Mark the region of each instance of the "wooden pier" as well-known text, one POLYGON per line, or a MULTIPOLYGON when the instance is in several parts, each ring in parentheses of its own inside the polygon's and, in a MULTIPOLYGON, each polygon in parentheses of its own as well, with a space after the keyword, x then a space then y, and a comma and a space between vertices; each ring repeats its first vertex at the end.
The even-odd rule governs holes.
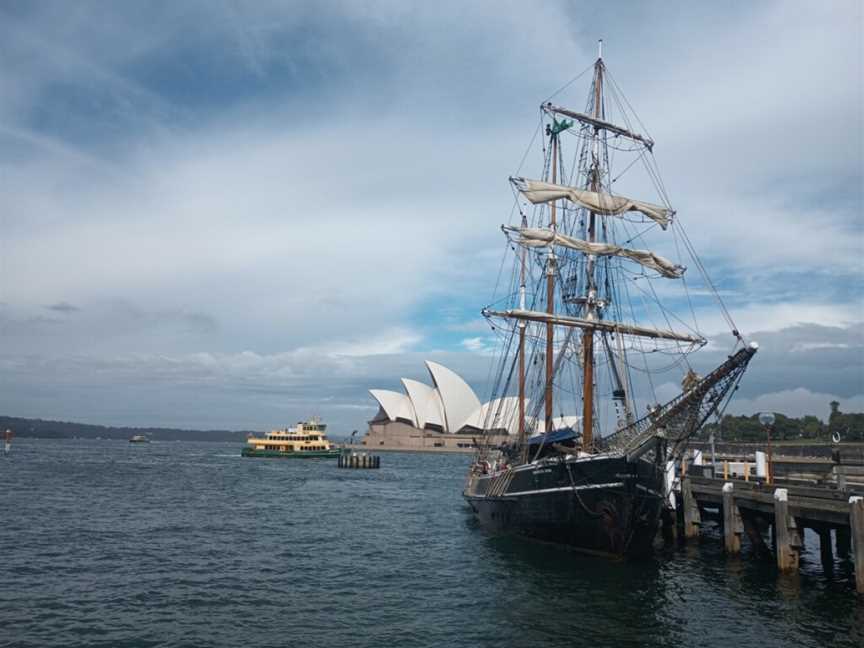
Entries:
MULTIPOLYGON (((677 523, 685 541, 698 539, 704 520, 710 517, 717 519, 722 529, 724 546, 727 553, 738 554, 741 550, 742 538, 746 536, 757 555, 773 555, 781 573, 798 570, 806 527, 812 530, 819 536, 821 560, 828 569, 833 564, 835 543, 839 555, 853 558, 857 591, 864 595, 864 467, 820 460, 810 462, 800 457, 788 462, 804 469, 796 471, 781 469, 772 481, 771 467, 751 476, 750 464, 733 476, 726 461, 722 465, 695 466, 686 457, 680 469, 676 495, 677 523), (764 538, 769 531, 771 540, 769 544, 764 538)), ((772 466, 785 465, 782 457, 772 466)))
POLYGON ((338 456, 337 468, 364 469, 380 469, 380 456, 371 454, 364 452, 344 452, 338 456))

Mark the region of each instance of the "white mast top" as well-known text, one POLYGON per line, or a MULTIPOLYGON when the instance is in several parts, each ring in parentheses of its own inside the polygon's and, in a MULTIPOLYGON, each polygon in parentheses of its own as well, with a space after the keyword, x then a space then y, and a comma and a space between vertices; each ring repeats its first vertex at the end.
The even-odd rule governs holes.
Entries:
POLYGON ((598 58, 602 60, 602 53, 603 39, 599 39, 598 42, 598 58))

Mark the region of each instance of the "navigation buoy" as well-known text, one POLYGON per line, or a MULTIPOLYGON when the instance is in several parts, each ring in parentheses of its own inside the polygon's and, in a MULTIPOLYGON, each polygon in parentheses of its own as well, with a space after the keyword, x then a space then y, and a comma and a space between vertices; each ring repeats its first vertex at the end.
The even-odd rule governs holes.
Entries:
POLYGON ((13 433, 11 429, 6 429, 5 433, 4 454, 8 454, 11 450, 11 444, 13 433))

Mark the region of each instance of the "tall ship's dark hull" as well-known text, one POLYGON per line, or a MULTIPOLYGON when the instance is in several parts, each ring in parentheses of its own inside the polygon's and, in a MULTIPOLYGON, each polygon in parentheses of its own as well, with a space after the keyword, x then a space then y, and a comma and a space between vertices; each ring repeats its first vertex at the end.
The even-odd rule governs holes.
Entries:
POLYGON ((640 556, 650 551, 656 534, 663 505, 664 484, 662 471, 654 464, 644 460, 628 461, 622 456, 596 455, 582 458, 552 458, 514 468, 495 475, 471 475, 464 496, 482 525, 496 533, 508 533, 565 545, 581 551, 626 557, 640 556))

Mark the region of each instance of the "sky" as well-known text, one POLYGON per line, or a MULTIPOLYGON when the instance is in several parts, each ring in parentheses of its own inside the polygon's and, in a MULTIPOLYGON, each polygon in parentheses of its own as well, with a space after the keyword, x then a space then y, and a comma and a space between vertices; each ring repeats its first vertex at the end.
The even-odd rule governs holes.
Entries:
MULTIPOLYGON (((401 376, 429 381, 422 361, 434 359, 463 374, 485 401, 490 331, 478 311, 490 301, 505 244, 498 226, 508 219, 514 201, 506 178, 517 170, 538 122, 538 104, 594 62, 598 38, 604 38, 604 60, 656 142, 655 155, 677 215, 723 294, 738 328, 761 346, 729 411, 748 414, 763 409, 826 418, 832 398, 846 411, 864 411, 864 99, 862 95, 862 4, 856 0, 707 3, 671 2, 325 2, 211 1, 108 3, 5 2, 0 11, 0 414, 121 425, 265 430, 319 414, 337 434, 364 428, 377 409, 368 388, 398 389, 401 376)), ((730 342, 719 313, 700 312, 700 328, 712 338, 707 360, 721 358, 730 342)), ((588 88, 582 85, 569 96, 581 107, 588 88)))

